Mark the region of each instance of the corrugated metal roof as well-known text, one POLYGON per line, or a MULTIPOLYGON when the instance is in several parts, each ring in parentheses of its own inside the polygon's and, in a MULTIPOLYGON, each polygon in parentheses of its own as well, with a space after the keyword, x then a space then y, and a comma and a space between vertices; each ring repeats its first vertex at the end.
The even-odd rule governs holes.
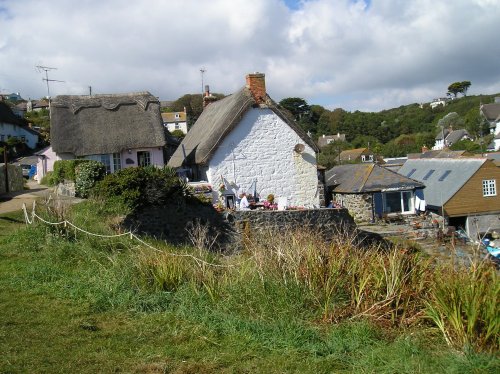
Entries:
POLYGON ((423 194, 428 205, 439 207, 443 205, 450 200, 453 196, 477 171, 484 163, 486 159, 473 158, 451 159, 436 159, 414 159, 408 160, 398 172, 400 174, 404 176, 408 175, 413 171, 411 178, 426 184, 426 188, 423 194), (435 171, 424 180, 431 170, 435 171))

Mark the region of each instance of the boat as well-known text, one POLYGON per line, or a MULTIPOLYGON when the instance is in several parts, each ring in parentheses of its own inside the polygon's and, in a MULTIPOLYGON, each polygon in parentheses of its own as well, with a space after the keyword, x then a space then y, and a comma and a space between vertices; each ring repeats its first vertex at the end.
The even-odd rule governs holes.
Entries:
POLYGON ((486 238, 482 240, 482 242, 489 254, 493 257, 497 259, 500 259, 500 241, 498 238, 494 241, 486 238))

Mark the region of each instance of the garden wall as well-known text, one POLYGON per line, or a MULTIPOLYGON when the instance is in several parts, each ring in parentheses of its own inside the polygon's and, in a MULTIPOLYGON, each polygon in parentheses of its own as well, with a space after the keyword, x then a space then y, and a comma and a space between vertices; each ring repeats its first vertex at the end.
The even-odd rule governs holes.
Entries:
MULTIPOLYGON (((24 182, 22 174, 22 170, 20 166, 13 165, 8 163, 8 172, 9 192, 23 191, 24 187, 24 182)), ((4 171, 5 164, 0 164, 0 194, 6 194, 5 181, 5 169, 4 171)))
POLYGON ((177 206, 173 204, 168 206, 150 207, 125 218, 123 226, 136 232, 163 239, 176 244, 192 244, 190 236, 197 228, 192 226, 198 222, 207 227, 207 242, 216 238, 214 248, 221 250, 239 248, 244 234, 267 231, 285 232, 286 230, 309 229, 316 231, 324 238, 333 237, 343 230, 350 232, 356 231, 356 225, 346 209, 321 209, 274 211, 229 211, 221 213, 216 212, 211 206, 194 206, 184 205, 177 206))

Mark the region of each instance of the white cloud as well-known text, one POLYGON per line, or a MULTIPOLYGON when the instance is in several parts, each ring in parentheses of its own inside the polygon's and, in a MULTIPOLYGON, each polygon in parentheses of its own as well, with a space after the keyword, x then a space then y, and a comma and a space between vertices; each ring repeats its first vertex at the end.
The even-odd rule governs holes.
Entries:
POLYGON ((256 71, 266 72, 268 92, 277 100, 289 96, 305 97, 311 104, 318 103, 332 108, 340 105, 349 110, 362 109, 377 110, 407 103, 429 101, 446 93, 447 86, 454 81, 471 80, 470 94, 500 92, 500 71, 498 64, 500 45, 497 40, 500 2, 491 0, 457 1, 426 0, 403 2, 396 0, 351 1, 347 0, 319 0, 301 1, 296 10, 291 10, 280 0, 213 0, 207 3, 193 0, 151 1, 88 0, 77 2, 54 0, 45 4, 32 0, 0 0, 0 90, 21 92, 25 97, 39 97, 46 94, 46 87, 34 65, 56 66, 58 70, 50 71, 50 78, 67 81, 51 84, 51 94, 86 94, 90 84, 96 94, 148 90, 163 99, 175 99, 183 94, 201 91, 200 67, 206 67, 205 80, 214 92, 231 93, 243 85, 245 73, 256 71))

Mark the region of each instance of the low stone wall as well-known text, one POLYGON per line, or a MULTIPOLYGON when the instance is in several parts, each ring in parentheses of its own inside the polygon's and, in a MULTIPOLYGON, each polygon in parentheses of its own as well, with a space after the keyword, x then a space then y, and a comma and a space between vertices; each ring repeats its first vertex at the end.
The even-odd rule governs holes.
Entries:
MULTIPOLYGON (((22 191, 24 188, 24 180, 22 175, 22 171, 21 167, 16 165, 8 164, 8 174, 9 192, 13 192, 22 191)), ((5 177, 5 164, 0 164, 0 194, 6 194, 5 177)))
POLYGON ((190 207, 189 205, 177 206, 173 204, 168 206, 150 207, 125 218, 122 225, 127 229, 178 244, 194 244, 193 241, 205 240, 206 244, 214 242, 212 249, 219 250, 235 249, 240 248, 243 236, 249 232, 267 231, 282 232, 297 229, 310 229, 319 233, 322 239, 338 235, 340 231, 355 232, 357 227, 346 209, 320 209, 276 211, 239 211, 218 213, 211 206, 200 206, 190 207))
POLYGON ((72 181, 67 181, 67 180, 63 182, 65 183, 59 183, 55 188, 55 194, 58 195, 64 196, 75 197, 75 183, 72 181))

